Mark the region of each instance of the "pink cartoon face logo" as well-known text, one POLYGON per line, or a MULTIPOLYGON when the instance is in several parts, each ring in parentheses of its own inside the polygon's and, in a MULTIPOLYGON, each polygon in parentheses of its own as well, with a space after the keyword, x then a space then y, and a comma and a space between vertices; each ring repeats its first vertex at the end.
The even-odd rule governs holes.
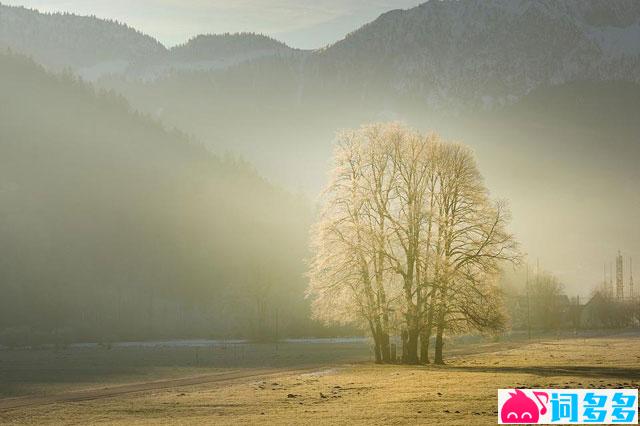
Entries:
POLYGON ((540 414, 545 414, 547 410, 545 405, 548 401, 548 394, 544 392, 533 392, 535 397, 540 404, 541 408, 539 409, 537 404, 520 390, 516 388, 515 392, 509 392, 510 397, 503 405, 501 411, 501 422, 510 424, 515 423, 538 423, 540 414), (545 403, 541 401, 540 397, 545 397, 545 403))

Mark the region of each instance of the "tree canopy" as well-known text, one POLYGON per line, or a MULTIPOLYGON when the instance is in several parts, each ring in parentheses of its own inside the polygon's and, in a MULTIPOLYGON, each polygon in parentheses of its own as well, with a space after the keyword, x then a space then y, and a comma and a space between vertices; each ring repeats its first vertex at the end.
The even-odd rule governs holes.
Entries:
POLYGON ((389 335, 395 333, 403 336, 403 360, 408 363, 428 362, 428 346, 432 333, 436 336, 435 362, 441 363, 444 333, 474 329, 484 331, 501 330, 505 321, 496 280, 502 263, 517 261, 519 257, 516 241, 507 230, 509 214, 504 203, 491 200, 470 149, 461 144, 443 141, 436 133, 425 135, 396 123, 370 125, 342 133, 334 154, 334 171, 324 193, 323 211, 313 230, 312 253, 308 294, 312 299, 314 315, 328 322, 358 323, 368 329, 375 341, 376 361, 390 361, 389 335))

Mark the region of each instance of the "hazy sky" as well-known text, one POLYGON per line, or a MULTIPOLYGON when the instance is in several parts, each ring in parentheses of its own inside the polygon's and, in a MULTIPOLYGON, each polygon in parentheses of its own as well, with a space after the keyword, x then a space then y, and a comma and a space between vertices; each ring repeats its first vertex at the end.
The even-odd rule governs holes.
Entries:
POLYGON ((23 6, 49 12, 65 11, 83 15, 95 15, 101 18, 117 19, 155 37, 167 46, 179 44, 198 34, 249 31, 271 35, 295 47, 304 48, 317 48, 338 40, 365 23, 374 19, 382 13, 392 9, 415 7, 421 0, 134 0, 0 0, 5 4, 23 6))

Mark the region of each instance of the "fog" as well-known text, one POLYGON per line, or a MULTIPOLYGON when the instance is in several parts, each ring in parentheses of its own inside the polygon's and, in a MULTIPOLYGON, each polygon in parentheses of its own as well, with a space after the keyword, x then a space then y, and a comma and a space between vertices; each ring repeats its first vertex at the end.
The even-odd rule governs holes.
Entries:
POLYGON ((534 91, 515 104, 486 111, 435 112, 418 108, 412 103, 389 105, 375 99, 363 102, 346 99, 343 91, 325 92, 312 99, 298 100, 298 85, 290 85, 291 75, 264 75, 259 97, 232 88, 243 79, 235 74, 231 77, 219 74, 220 83, 206 84, 201 79, 205 76, 172 77, 140 87, 124 86, 105 80, 104 84, 130 94, 133 104, 181 128, 190 129, 215 150, 233 149, 254 163, 259 171, 281 185, 304 193, 313 201, 326 181, 334 136, 337 129, 358 127, 361 123, 384 120, 399 120, 425 131, 436 131, 448 138, 463 142, 474 148, 488 186, 494 195, 509 201, 513 214, 512 228, 521 242, 531 265, 539 263, 559 277, 569 293, 587 297, 602 280, 603 264, 612 262, 619 249, 627 259, 640 256, 640 232, 636 226, 640 203, 637 185, 640 177, 638 136, 640 131, 635 117, 639 107, 637 86, 620 83, 584 83, 534 91), (210 116, 226 117, 222 123, 211 121, 210 116), (193 97, 199 99, 197 109, 191 109, 193 97), (203 108, 204 98, 216 98, 203 108), (246 130, 240 134, 234 130, 241 125, 246 130))
MULTIPOLYGON (((375 122, 398 122, 425 135, 435 131, 444 140, 470 147, 491 199, 506 201, 512 213, 508 229, 519 243, 522 261, 571 297, 590 298, 620 249, 624 260, 624 281, 627 286, 631 258, 640 260, 640 167, 640 94, 638 57, 616 51, 607 55, 592 32, 574 29, 615 23, 625 30, 627 16, 594 8, 593 15, 570 10, 567 26, 558 26, 542 12, 496 2, 472 4, 478 20, 488 17, 484 8, 496 7, 503 26, 446 25, 447 20, 477 22, 475 18, 440 2, 405 11, 393 11, 343 38, 389 8, 413 6, 408 2, 208 2, 9 2, 10 4, 98 15, 98 19, 0 6, 0 326, 9 338, 35 332, 77 341, 183 338, 244 338, 261 341, 292 337, 362 334, 361 328, 313 319, 308 297, 309 232, 323 206, 320 194, 329 181, 337 132, 375 122), (572 37, 565 47, 550 43, 544 29, 557 31, 557 39, 572 37), (188 42, 196 34, 249 31, 245 34, 207 35, 188 42), (503 35, 510 26, 524 29, 514 38, 503 35), (129 27, 99 19, 103 17, 126 22, 129 27)), ((507 287, 522 287, 522 267, 504 263, 507 287)), ((630 3, 630 20, 640 12, 630 3)))
POLYGON ((114 94, 94 94, 93 89, 71 77, 54 77, 25 58, 4 54, 0 56, 1 131, 3 136, 1 161, 2 275, 1 322, 8 328, 27 327, 60 334, 74 340, 164 338, 177 336, 271 338, 275 311, 280 313, 280 332, 293 336, 314 332, 303 302, 303 264, 311 207, 308 202, 269 184, 242 160, 216 156, 178 132, 168 132, 152 120, 130 112, 125 100, 114 94))

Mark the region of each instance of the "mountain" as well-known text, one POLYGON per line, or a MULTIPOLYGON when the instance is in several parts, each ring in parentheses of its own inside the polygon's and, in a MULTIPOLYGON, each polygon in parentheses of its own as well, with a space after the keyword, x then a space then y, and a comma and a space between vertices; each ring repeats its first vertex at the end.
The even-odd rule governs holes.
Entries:
POLYGON ((39 63, 52 70, 59 70, 69 68, 86 78, 92 79, 105 73, 122 73, 132 63, 150 55, 156 55, 166 51, 165 47, 156 40, 124 24, 91 17, 85 17, 64 13, 45 14, 21 7, 13 7, 0 4, 0 46, 29 56, 39 63))
POLYGON ((347 87, 368 98, 370 91, 406 97, 439 109, 471 105, 478 107, 492 107, 513 102, 536 87, 562 84, 566 82, 616 80, 640 82, 640 3, 633 0, 604 1, 600 0, 475 0, 441 1, 432 0, 412 9, 391 11, 350 34, 344 39, 318 53, 313 69, 317 77, 341 87, 347 87), (330 76, 337 76, 332 83, 330 76))
MULTIPOLYGON (((258 57, 253 49, 230 42, 243 36, 217 36, 233 46, 233 58, 244 57, 238 53, 244 51, 252 60, 200 59, 210 66, 198 67, 192 51, 198 51, 196 57, 207 58, 203 52, 212 51, 210 36, 197 38, 183 47, 171 50, 173 73, 157 73, 153 88, 171 87, 179 92, 181 87, 191 94, 199 83, 204 93, 216 94, 204 107, 216 110, 230 104, 245 105, 258 102, 276 86, 281 95, 270 99, 268 109, 277 110, 298 109, 302 106, 370 111, 380 117, 400 117, 405 109, 425 109, 452 115, 513 104, 532 90, 581 81, 615 81, 640 82, 640 4, 632 0, 569 0, 561 1, 533 0, 477 0, 439 1, 433 0, 411 9, 388 12, 334 44, 316 51, 288 50, 269 39, 273 47, 258 50, 271 53, 258 57), (210 86, 216 86, 215 93, 209 91, 210 86)), ((118 82, 118 75, 101 83, 108 87, 120 87, 135 103, 154 113, 165 112, 168 101, 151 94, 140 102, 130 81, 118 82), (150 100, 158 104, 149 107, 150 100)))
POLYGON ((74 339, 126 339, 201 336, 268 337, 272 309, 279 309, 282 334, 312 334, 303 298, 303 259, 310 213, 304 201, 268 183, 243 161, 215 156, 177 131, 168 131, 153 120, 132 111, 124 99, 112 93, 96 93, 93 88, 68 75, 52 75, 23 56, 0 53, 0 295, 0 341, 4 329, 27 328, 44 334, 72 328, 74 339))
POLYGON ((176 46, 165 52, 149 57, 134 64, 128 69, 127 76, 141 78, 147 80, 160 78, 174 72, 187 71, 205 71, 227 69, 243 63, 276 56, 289 56, 295 54, 295 50, 278 41, 263 35, 251 33, 236 33, 238 34, 200 35, 181 45, 176 46))
POLYGON ((135 78, 151 79, 163 76, 177 70, 212 70, 228 68, 241 63, 271 56, 292 54, 296 51, 282 43, 263 35, 248 33, 197 36, 181 45, 168 49, 155 39, 121 23, 66 13, 45 14, 34 10, 0 4, 0 48, 7 48, 29 56, 54 72, 68 67, 86 80, 95 80, 102 76, 112 74, 135 78))
POLYGON ((238 34, 206 35, 200 35, 190 40, 185 44, 173 47, 169 53, 169 62, 176 64, 195 64, 202 62, 230 61, 227 66, 257 58, 276 55, 294 50, 284 44, 267 36, 250 33, 237 33, 238 34))
POLYGON ((296 78, 291 82, 300 93, 300 98, 331 94, 346 95, 384 104, 387 98, 404 98, 403 102, 419 102, 434 109, 489 108, 511 103, 537 87, 584 80, 597 81, 609 80, 640 81, 640 4, 634 0, 432 0, 410 9, 390 11, 346 36, 343 40, 316 51, 298 51, 268 37, 249 33, 198 36, 182 45, 167 49, 155 40, 124 25, 95 18, 56 14, 48 15, 21 8, 0 6, 0 43, 33 57, 46 66, 61 67, 68 66, 84 77, 92 80, 110 74, 147 80, 165 77, 173 72, 212 71, 223 70, 234 74, 238 66, 245 66, 257 72, 244 84, 261 85, 261 74, 273 71, 274 58, 284 68, 296 67, 296 78), (255 61, 265 67, 254 67, 255 61))

